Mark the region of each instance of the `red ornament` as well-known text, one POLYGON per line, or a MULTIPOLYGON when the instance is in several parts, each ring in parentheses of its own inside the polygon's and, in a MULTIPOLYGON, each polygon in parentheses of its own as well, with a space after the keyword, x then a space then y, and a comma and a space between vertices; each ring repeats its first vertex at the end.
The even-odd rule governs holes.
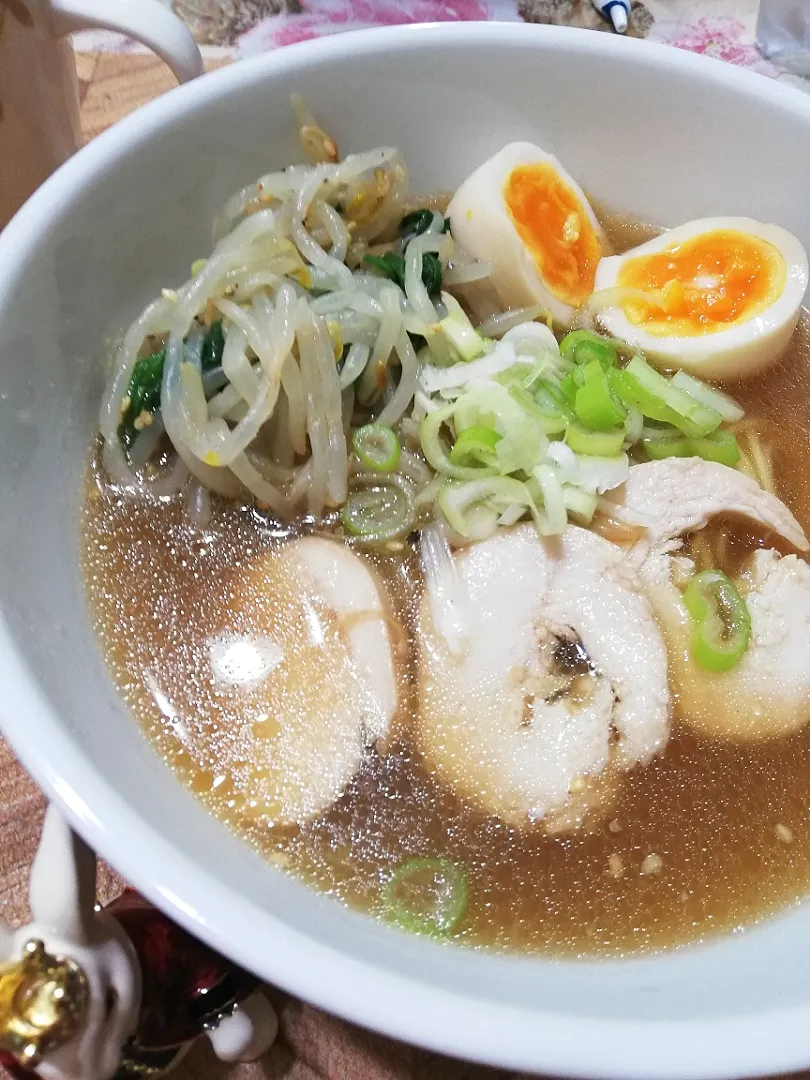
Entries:
POLYGON ((0 1052, 0 1066, 6 1070, 14 1080, 36 1080, 35 1074, 18 1065, 14 1059, 7 1053, 0 1052))
MULTIPOLYGON (((117 920, 131 940, 141 968, 142 998, 138 1027, 125 1052, 133 1065, 155 1057, 174 1056, 187 1044, 205 1033, 206 1028, 215 1026, 221 1016, 228 1015, 236 1004, 247 999, 260 985, 257 979, 204 945, 170 920, 133 890, 128 889, 104 910, 117 920)), ((123 1080, 131 1073, 121 1070, 115 1080, 123 1080)))

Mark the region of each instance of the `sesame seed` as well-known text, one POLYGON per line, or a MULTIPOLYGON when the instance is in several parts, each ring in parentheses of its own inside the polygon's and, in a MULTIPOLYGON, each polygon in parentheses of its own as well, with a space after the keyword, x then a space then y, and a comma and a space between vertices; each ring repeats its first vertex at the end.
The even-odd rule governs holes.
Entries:
POLYGON ((777 840, 785 844, 792 844, 794 836, 791 828, 781 823, 780 823, 775 826, 774 831, 777 840))
POLYGON ((133 423, 135 430, 140 431, 147 427, 152 425, 153 421, 153 416, 148 410, 142 410, 140 414, 135 419, 133 423))
POLYGON ((643 875, 655 874, 661 871, 663 864, 661 857, 655 853, 650 853, 643 861, 639 872, 643 875))
POLYGON ((618 819, 614 819, 608 823, 608 827, 609 831, 615 834, 621 832, 623 828, 621 824, 618 819))

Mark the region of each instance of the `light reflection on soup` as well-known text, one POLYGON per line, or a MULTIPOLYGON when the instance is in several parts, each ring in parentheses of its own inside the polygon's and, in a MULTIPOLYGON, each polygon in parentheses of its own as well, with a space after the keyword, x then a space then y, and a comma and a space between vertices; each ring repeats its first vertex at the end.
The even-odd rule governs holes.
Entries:
MULTIPOLYGON (((589 836, 549 837, 536 830, 521 831, 471 810, 427 774, 410 738, 409 719, 415 708, 415 671, 405 663, 400 670, 400 703, 385 753, 373 752, 339 800, 305 826, 267 826, 250 808, 258 788, 252 729, 266 705, 250 681, 277 662, 272 636, 257 648, 255 608, 244 603, 243 574, 259 555, 295 536, 255 508, 215 501, 211 523, 202 530, 188 520, 181 500, 157 505, 120 497, 106 484, 101 466, 93 461, 82 520, 89 601, 103 650, 120 693, 175 774, 222 820, 269 859, 355 908, 379 912, 381 885, 406 856, 445 857, 467 868, 470 904, 453 932, 454 940, 506 949, 574 954, 605 954, 673 945, 751 922, 801 897, 810 887, 810 727, 780 741, 747 747, 701 741, 680 727, 676 701, 673 736, 661 757, 627 775, 618 801, 600 830, 589 836)), ((787 360, 758 383, 733 387, 748 416, 773 443, 777 491, 807 530, 810 526, 810 321, 804 316, 787 360)), ((408 638, 402 656, 417 655, 412 636, 422 575, 415 546, 396 555, 366 556, 380 576, 408 638)), ((725 547, 724 569, 734 574, 744 556, 765 539, 729 521, 717 521, 699 541, 725 547)), ((619 251, 642 241, 650 231, 614 221, 607 226, 619 251)), ((267 618, 283 616, 284 596, 267 601, 267 618)))

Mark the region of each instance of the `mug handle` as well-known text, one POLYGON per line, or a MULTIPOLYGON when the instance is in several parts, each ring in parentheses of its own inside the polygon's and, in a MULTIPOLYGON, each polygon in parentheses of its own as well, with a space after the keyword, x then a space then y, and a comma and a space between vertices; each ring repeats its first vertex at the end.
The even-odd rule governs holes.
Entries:
POLYGON ((100 28, 127 34, 151 49, 164 60, 180 83, 186 82, 204 73, 202 55, 191 34, 178 17, 157 0, 50 0, 52 25, 56 34, 62 36, 79 30, 100 28))

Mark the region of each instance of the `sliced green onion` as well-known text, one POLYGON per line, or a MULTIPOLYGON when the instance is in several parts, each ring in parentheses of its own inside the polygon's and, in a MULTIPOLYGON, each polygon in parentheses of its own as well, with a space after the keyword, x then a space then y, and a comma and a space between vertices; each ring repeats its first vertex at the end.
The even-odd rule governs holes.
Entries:
POLYGON ((643 433, 643 424, 644 418, 642 413, 638 409, 629 408, 625 422, 625 432, 626 440, 631 446, 637 443, 642 439, 643 433))
POLYGON ((340 512, 341 519, 347 532, 369 543, 378 543, 406 534, 412 528, 414 516, 414 504, 410 485, 400 477, 391 476, 383 479, 361 478, 363 486, 351 492, 340 512))
POLYGON ((460 465, 481 464, 489 467, 497 464, 497 457, 494 449, 502 437, 494 428, 474 425, 464 429, 459 435, 449 454, 449 459, 453 464, 460 465))
POLYGON ((471 326, 466 326, 450 316, 440 321, 439 325, 442 331, 458 355, 461 361, 468 362, 477 358, 483 354, 485 349, 485 339, 471 326))
POLYGON ((440 321, 439 325, 443 333, 457 353, 461 360, 468 362, 474 360, 485 352, 486 340, 475 329, 458 301, 449 294, 442 292, 441 298, 448 311, 448 316, 440 321))
POLYGON ((538 467, 532 472, 541 489, 543 506, 546 518, 545 527, 542 531, 548 535, 562 535, 567 525, 567 511, 562 488, 551 467, 545 464, 538 467))
POLYGON ((539 383, 533 390, 535 400, 541 408, 551 412, 558 412, 572 419, 573 413, 569 403, 559 384, 549 379, 541 379, 539 383))
POLYGON ((733 468, 739 463, 741 455, 736 437, 730 431, 716 431, 700 439, 692 440, 694 455, 708 461, 714 461, 733 468))
POLYGON ((722 416, 718 411, 703 404, 670 383, 668 388, 667 403, 682 419, 688 421, 697 428, 699 435, 706 435, 718 428, 722 422, 722 416))
POLYGON ((712 409, 721 415, 722 419, 727 422, 735 422, 741 420, 745 414, 743 408, 735 401, 731 397, 682 371, 678 371, 671 380, 671 385, 677 389, 684 392, 708 408, 712 409))
POLYGON ((489 475, 496 475, 498 470, 493 467, 478 466, 474 467, 462 466, 452 462, 442 440, 441 429, 453 417, 456 405, 452 404, 427 414, 423 419, 420 429, 420 442, 425 458, 434 469, 448 477, 460 480, 470 480, 489 475))
POLYGON ((453 425, 458 436, 467 428, 481 426, 493 429, 496 421, 495 412, 483 410, 480 395, 473 393, 463 393, 456 399, 453 416, 453 425))
POLYGON ((672 424, 679 418, 658 394, 640 382, 634 374, 626 369, 613 368, 608 373, 608 378, 611 388, 619 399, 629 408, 637 410, 645 417, 661 422, 672 424))
POLYGON ((714 461, 733 468, 740 460, 740 453, 736 437, 730 431, 720 430, 701 438, 688 438, 680 434, 674 437, 664 435, 653 437, 646 437, 642 440, 644 448, 650 458, 658 460, 670 457, 699 457, 708 461, 714 461))
POLYGON ((611 389, 606 374, 597 360, 591 360, 584 367, 584 381, 576 393, 574 404, 576 416, 585 427, 599 431, 609 431, 625 421, 626 410, 611 389))
POLYGON ((383 887, 382 896, 386 918, 408 932, 443 936, 453 929, 465 913, 468 904, 469 892, 466 873, 460 866, 445 858, 414 858, 406 861, 399 866, 383 887))
POLYGON ((740 662, 750 642, 751 623, 749 610, 731 579, 719 570, 707 570, 695 575, 688 584, 683 597, 685 606, 695 625, 691 641, 692 656, 700 667, 713 672, 727 672, 740 662))
MULTIPOLYGON (((644 401, 627 403, 637 405, 646 416, 669 422, 690 436, 703 436, 716 429, 722 421, 722 415, 714 409, 706 406, 675 386, 651 366, 641 356, 635 355, 624 369, 623 375, 632 379, 641 390, 644 401), (663 411, 665 415, 658 415, 645 406, 645 400, 647 405, 663 411)), ((616 393, 621 397, 621 392, 617 388, 616 393)))
POLYGON ((398 466, 401 453, 400 441, 394 431, 387 425, 372 423, 354 430, 352 437, 352 445, 355 453, 363 464, 377 472, 393 472, 398 466))
POLYGON ((490 477, 463 483, 447 482, 439 492, 438 505, 451 528, 460 536, 472 540, 485 539, 495 531, 497 519, 505 508, 514 504, 525 506, 539 522, 538 510, 525 483, 511 477, 490 477))
POLYGON ((504 475, 518 472, 529 473, 545 456, 549 440, 539 425, 528 417, 521 422, 507 427, 505 437, 497 444, 496 453, 500 473, 504 475))
POLYGON ((584 367, 580 366, 572 368, 560 383, 560 393, 567 405, 571 408, 575 406, 576 395, 578 391, 584 383, 584 367))
POLYGON ((560 343, 560 352, 565 359, 570 360, 579 365, 597 360, 604 371, 615 364, 617 356, 616 346, 609 340, 586 330, 577 330, 571 332, 564 337, 560 343))
POLYGON ((542 408, 534 397, 526 390, 519 386, 512 385, 507 389, 510 395, 533 419, 537 420, 546 435, 558 434, 565 431, 568 423, 568 417, 554 408, 552 403, 548 409, 542 408))
POLYGON ((569 424, 566 434, 565 441, 574 452, 590 456, 615 457, 621 453, 625 435, 623 428, 615 431, 591 431, 574 420, 569 424))
POLYGON ((564 503, 569 514, 581 525, 589 525, 596 511, 598 502, 596 494, 587 493, 570 485, 564 485, 562 491, 564 503))
POLYGON ((577 464, 574 482, 584 491, 600 494, 618 487, 627 481, 629 470, 629 460, 626 453, 622 452, 612 457, 603 457, 591 455, 579 457, 577 464))

